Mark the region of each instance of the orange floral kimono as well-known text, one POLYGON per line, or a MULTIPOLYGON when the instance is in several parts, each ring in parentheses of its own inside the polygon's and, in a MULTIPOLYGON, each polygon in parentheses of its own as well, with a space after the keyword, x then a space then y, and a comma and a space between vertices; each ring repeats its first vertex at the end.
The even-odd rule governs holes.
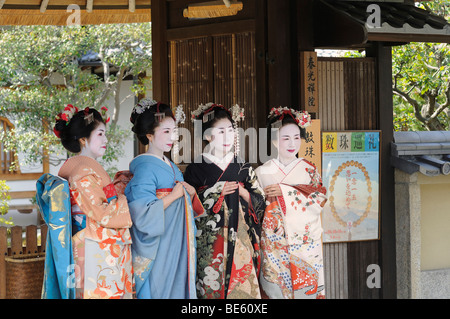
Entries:
POLYGON ((286 167, 275 158, 256 169, 256 174, 263 188, 275 184, 279 185, 282 195, 274 198, 269 198, 262 225, 261 242, 261 248, 263 253, 260 285, 264 294, 270 298, 296 299, 325 297, 323 262, 321 213, 326 200, 326 190, 322 185, 322 181, 320 175, 312 164, 303 159, 296 159, 286 167))
POLYGON ((67 160, 61 168, 58 175, 69 181, 72 209, 72 232, 73 254, 75 265, 76 298, 84 298, 107 299, 132 298, 134 286, 131 256, 131 239, 129 229, 132 224, 126 197, 122 194, 117 195, 109 176, 100 164, 94 159, 84 156, 76 156, 67 160))

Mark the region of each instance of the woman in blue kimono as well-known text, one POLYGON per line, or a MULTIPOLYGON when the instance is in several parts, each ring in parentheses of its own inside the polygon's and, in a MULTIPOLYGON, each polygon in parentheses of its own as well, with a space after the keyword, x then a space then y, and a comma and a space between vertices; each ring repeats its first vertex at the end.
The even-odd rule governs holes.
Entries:
POLYGON ((144 145, 148 145, 148 151, 136 157, 130 164, 130 172, 133 176, 125 188, 125 194, 128 200, 130 212, 133 222, 131 230, 132 242, 132 254, 135 277, 137 298, 142 299, 191 299, 196 298, 195 282, 196 270, 195 227, 194 216, 203 213, 203 208, 194 188, 184 182, 182 174, 175 164, 163 154, 170 151, 175 141, 176 120, 169 106, 164 104, 144 99, 134 108, 130 119, 133 124, 133 131, 144 145))

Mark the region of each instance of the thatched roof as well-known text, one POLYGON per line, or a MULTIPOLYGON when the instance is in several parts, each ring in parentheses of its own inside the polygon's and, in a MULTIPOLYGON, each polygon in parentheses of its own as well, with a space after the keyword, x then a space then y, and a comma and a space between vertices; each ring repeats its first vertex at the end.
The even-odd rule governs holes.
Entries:
POLYGON ((102 0, 0 0, 0 25, 66 25, 75 19, 79 12, 79 21, 81 25, 94 24, 121 23, 151 22, 151 0, 114 0, 110 1, 102 0), (77 12, 68 5, 76 5, 81 10, 77 12))

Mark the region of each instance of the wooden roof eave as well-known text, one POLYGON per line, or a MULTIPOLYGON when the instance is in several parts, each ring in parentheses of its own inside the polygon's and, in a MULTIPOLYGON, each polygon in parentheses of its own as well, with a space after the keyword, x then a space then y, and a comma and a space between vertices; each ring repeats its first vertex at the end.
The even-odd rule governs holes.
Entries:
POLYGON ((447 27, 441 30, 434 29, 428 25, 421 29, 415 29, 407 25, 403 27, 405 28, 395 30, 394 28, 387 26, 383 26, 379 28, 374 28, 369 30, 369 34, 368 36, 370 41, 391 42, 423 42, 446 43, 450 43, 450 26, 447 27))
POLYGON ((314 20, 314 48, 361 48, 366 46, 368 39, 368 33, 366 28, 357 21, 352 19, 341 11, 338 10, 321 1, 315 1, 313 10, 314 20))
MULTIPOLYGON (((441 28, 435 28, 427 24, 420 27, 414 27, 405 22, 402 27, 395 27, 384 22, 380 27, 368 27, 365 22, 344 11, 338 9, 322 0, 315 1, 314 15, 316 23, 315 28, 315 48, 363 48, 370 42, 382 42, 391 46, 413 42, 423 42, 450 43, 450 24, 447 24, 441 28), (366 37, 363 39, 362 33, 366 37)), ((439 17, 432 17, 434 21, 439 17)), ((414 10, 423 10, 417 8, 414 10)))

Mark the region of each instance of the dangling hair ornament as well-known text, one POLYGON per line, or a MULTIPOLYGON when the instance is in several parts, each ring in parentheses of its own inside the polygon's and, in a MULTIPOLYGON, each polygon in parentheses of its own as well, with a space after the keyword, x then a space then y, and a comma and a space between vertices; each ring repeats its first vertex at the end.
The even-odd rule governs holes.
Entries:
POLYGON ((89 112, 91 108, 87 107, 84 109, 84 117, 85 125, 87 126, 93 122, 94 120, 94 114, 89 112))
POLYGON ((179 123, 184 124, 185 122, 186 116, 184 111, 183 110, 183 105, 180 105, 176 107, 175 116, 175 121, 176 125, 181 124, 179 123))
MULTIPOLYGON (((179 157, 179 138, 178 125, 180 124, 184 124, 185 122, 186 116, 184 112, 183 107, 184 106, 180 105, 176 107, 175 114, 175 123, 174 138, 173 153, 175 158, 179 157)), ((178 163, 177 159, 174 160, 178 163)))
POLYGON ((161 113, 159 109, 159 107, 161 103, 159 102, 157 102, 156 107, 155 119, 159 122, 162 122, 165 117, 165 113, 161 113))
POLYGON ((230 108, 232 118, 234 122, 233 124, 235 132, 235 137, 234 146, 235 146, 234 150, 235 156, 241 155, 240 154, 240 144, 239 127, 238 122, 245 119, 244 112, 244 108, 242 108, 237 104, 230 108))
POLYGON ((109 122, 110 121, 110 117, 108 116, 107 115, 108 108, 104 106, 102 106, 101 109, 101 113, 102 117, 105 122, 105 124, 109 122))
POLYGON ((286 107, 280 107, 276 108, 272 108, 269 114, 268 118, 276 117, 280 118, 272 124, 272 128, 280 128, 281 126, 282 121, 286 114, 290 116, 295 120, 299 127, 303 128, 303 129, 311 125, 311 118, 310 114, 306 111, 302 112, 303 111, 297 111, 293 109, 286 107))

